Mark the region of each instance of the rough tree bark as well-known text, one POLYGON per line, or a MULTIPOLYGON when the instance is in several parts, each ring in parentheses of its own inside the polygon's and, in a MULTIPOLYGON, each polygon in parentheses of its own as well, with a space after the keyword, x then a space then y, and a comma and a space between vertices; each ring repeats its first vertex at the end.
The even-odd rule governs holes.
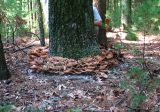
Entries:
MULTIPOLYGON (((105 23, 105 20, 106 16, 105 18, 106 10, 106 0, 95 0, 95 4, 98 9, 99 12, 102 19, 103 26, 105 23)), ((103 27, 100 27, 98 35, 98 40, 99 44, 105 46, 103 47, 107 48, 107 42, 106 33, 106 29, 102 26, 103 27)))
POLYGON ((2 29, 1 24, 2 20, 2 16, 0 13, 0 80, 2 80, 7 79, 11 76, 6 64, 5 58, 4 54, 2 41, 1 38, 1 34, 2 32, 1 27, 2 29))
POLYGON ((42 6, 40 0, 37 0, 38 12, 38 21, 40 33, 40 42, 41 46, 45 46, 45 35, 44 32, 45 34, 44 27, 43 16, 42 12, 43 12, 42 6))
POLYGON ((93 21, 93 15, 92 0, 49 0, 49 37, 50 41, 49 43, 50 55, 55 56, 60 56, 64 57, 77 59, 83 57, 98 54, 99 52, 99 48, 96 39, 93 35, 94 28, 93 21))

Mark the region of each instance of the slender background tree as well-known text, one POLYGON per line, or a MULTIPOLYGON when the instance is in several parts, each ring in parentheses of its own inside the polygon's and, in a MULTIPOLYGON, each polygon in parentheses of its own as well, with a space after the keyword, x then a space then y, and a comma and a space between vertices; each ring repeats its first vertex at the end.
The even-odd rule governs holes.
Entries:
POLYGON ((45 46, 45 37, 44 24, 43 19, 44 21, 43 16, 43 12, 42 5, 40 0, 37 0, 38 12, 38 20, 40 35, 40 42, 41 46, 45 46))
POLYGON ((94 4, 97 8, 99 12, 102 19, 102 27, 99 28, 98 39, 99 44, 102 45, 107 48, 107 41, 106 34, 105 23, 106 15, 105 17, 106 11, 106 5, 107 1, 105 0, 94 0, 95 4, 94 4))
POLYGON ((122 0, 122 12, 121 19, 121 23, 123 27, 124 30, 126 27, 130 27, 131 23, 131 5, 132 1, 130 0, 122 0))

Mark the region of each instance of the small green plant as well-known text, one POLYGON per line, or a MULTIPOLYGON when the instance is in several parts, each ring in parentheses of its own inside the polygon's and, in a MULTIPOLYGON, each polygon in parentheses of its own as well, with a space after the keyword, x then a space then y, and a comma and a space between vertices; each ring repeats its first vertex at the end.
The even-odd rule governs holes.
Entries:
POLYGON ((140 50, 133 45, 132 44, 130 53, 137 55, 141 55, 142 53, 140 50))
MULTIPOLYGON (((130 92, 132 97, 131 98, 130 107, 133 108, 138 108, 142 103, 143 102, 144 102, 147 97, 144 92, 147 88, 150 81, 149 77, 145 71, 141 68, 138 66, 134 66, 130 68, 127 75, 129 79, 128 82, 123 80, 122 82, 121 80, 120 86, 124 89, 128 89, 130 92)), ((129 111, 132 112, 132 110, 129 111)))
POLYGON ((5 106, 0 106, 0 112, 11 112, 12 109, 12 105, 3 105, 5 106))
POLYGON ((37 109, 36 107, 36 109, 32 107, 27 107, 25 110, 25 112, 46 112, 42 109, 37 109))
POLYGON ((82 110, 78 108, 74 108, 76 109, 70 109, 66 112, 82 112, 82 110))
POLYGON ((130 30, 127 30, 127 34, 126 38, 127 40, 136 41, 138 40, 138 38, 134 32, 130 30))
POLYGON ((124 49, 124 47, 121 42, 121 44, 117 43, 119 44, 114 44, 113 47, 117 53, 117 59, 120 59, 120 61, 123 56, 121 52, 122 49, 124 49))
POLYGON ((153 90, 158 87, 160 81, 159 78, 153 79, 151 79, 148 72, 143 69, 139 66, 132 66, 128 71, 127 75, 126 80, 122 80, 120 83, 120 86, 121 88, 129 90, 129 91, 131 95, 130 109, 129 112, 133 112, 138 109, 141 105, 141 104, 149 97, 145 94, 151 92, 151 90, 153 90))
POLYGON ((115 44, 114 43, 113 48, 117 50, 125 48, 124 47, 124 46, 120 44, 115 44))

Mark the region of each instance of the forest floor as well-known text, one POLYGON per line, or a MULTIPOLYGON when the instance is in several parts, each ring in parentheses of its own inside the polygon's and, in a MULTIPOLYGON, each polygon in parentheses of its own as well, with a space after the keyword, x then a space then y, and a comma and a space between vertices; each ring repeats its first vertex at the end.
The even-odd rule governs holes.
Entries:
MULTIPOLYGON (((75 109, 75 112, 81 112, 80 110, 88 112, 88 111, 99 112, 126 112, 129 108, 131 96, 128 90, 121 89, 119 85, 120 81, 123 80, 130 67, 137 65, 136 59, 142 55, 133 53, 138 49, 142 53, 143 43, 143 38, 142 33, 138 33, 139 41, 128 41, 123 38, 124 33, 119 34, 111 32, 106 35, 112 43, 123 42, 124 48, 120 50, 124 57, 122 61, 117 65, 110 68, 107 73, 108 77, 100 79, 100 78, 94 75, 85 74, 75 75, 50 75, 39 73, 34 73, 30 70, 27 62, 27 58, 28 58, 26 53, 31 48, 24 49, 17 52, 7 52, 6 54, 7 60, 12 76, 9 80, 0 82, 0 105, 10 104, 14 105, 13 112, 32 112, 38 109, 44 110, 46 112, 72 112, 71 110, 75 109), (118 34, 123 39, 116 38, 118 34)), ((150 71, 160 75, 160 35, 146 35, 146 46, 145 55, 150 71)), ((160 110, 159 103, 160 103, 158 95, 154 91, 145 103, 141 105, 142 110, 150 112, 154 108, 159 108, 160 110)))

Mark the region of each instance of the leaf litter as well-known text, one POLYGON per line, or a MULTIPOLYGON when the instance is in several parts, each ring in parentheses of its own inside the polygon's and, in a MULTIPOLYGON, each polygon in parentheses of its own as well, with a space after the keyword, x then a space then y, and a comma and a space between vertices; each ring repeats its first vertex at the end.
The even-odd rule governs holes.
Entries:
MULTIPOLYGON (((78 60, 56 57, 51 58, 47 56, 48 51, 48 47, 37 47, 30 49, 26 49, 28 55, 21 51, 13 53, 6 53, 7 60, 12 76, 9 80, 4 81, 0 81, 0 104, 2 105, 9 104, 13 105, 13 112, 26 112, 30 109, 41 109, 47 112, 59 111, 63 111, 65 112, 71 109, 79 108, 80 109, 87 112, 91 110, 95 112, 97 111, 104 112, 125 112, 129 109, 127 107, 130 101, 130 95, 127 90, 120 89, 119 84, 120 80, 125 76, 122 75, 127 73, 128 68, 134 64, 133 60, 128 60, 123 63, 117 61, 115 53, 111 51, 105 51, 103 48, 101 54, 97 56, 93 57, 85 58, 78 60), (50 73, 43 73, 47 71, 50 73), (49 75, 53 73, 55 75, 49 75)), ((160 100, 159 93, 158 89, 154 92, 148 94, 149 98, 143 103, 141 107, 146 110, 154 107, 159 105, 160 100)))

